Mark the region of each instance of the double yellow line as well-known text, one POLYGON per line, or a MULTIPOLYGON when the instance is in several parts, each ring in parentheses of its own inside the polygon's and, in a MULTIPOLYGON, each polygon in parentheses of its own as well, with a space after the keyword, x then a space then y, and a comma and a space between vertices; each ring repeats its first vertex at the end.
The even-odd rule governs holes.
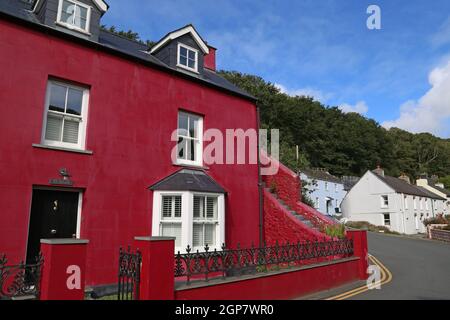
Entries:
MULTIPOLYGON (((371 262, 379 267, 381 272, 381 279, 373 284, 373 286, 381 285, 380 286, 387 284, 391 282, 393 277, 392 274, 378 259, 371 255, 369 255, 369 258, 371 262)), ((325 299, 326 300, 344 300, 363 293, 368 291, 370 290, 367 286, 364 286, 357 288, 341 294, 325 299)))

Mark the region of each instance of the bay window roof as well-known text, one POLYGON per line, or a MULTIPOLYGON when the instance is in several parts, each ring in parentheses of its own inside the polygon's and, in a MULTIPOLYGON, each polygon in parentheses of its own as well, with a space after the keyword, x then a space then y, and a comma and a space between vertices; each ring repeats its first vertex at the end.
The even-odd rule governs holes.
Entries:
POLYGON ((219 185, 216 181, 204 172, 205 171, 199 170, 183 169, 165 178, 153 185, 149 187, 150 190, 157 191, 190 191, 210 193, 215 193, 226 194, 225 189, 219 185))

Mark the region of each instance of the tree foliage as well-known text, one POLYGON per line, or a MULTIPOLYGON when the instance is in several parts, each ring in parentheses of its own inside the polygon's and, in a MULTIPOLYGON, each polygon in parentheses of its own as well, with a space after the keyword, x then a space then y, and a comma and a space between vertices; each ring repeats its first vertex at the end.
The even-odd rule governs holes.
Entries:
POLYGON ((424 173, 446 176, 450 174, 450 141, 438 138, 428 133, 414 134, 395 128, 387 130, 374 120, 365 117, 356 113, 344 113, 338 108, 324 105, 310 97, 299 96, 293 97, 282 93, 272 84, 257 76, 242 74, 238 72, 220 71, 221 75, 233 83, 256 97, 261 111, 262 128, 271 129, 280 129, 280 157, 282 162, 295 170, 303 166, 327 168, 334 175, 355 175, 360 176, 368 170, 373 169, 378 165, 382 166, 387 174, 398 176, 404 173, 414 178, 424 173), (302 157, 300 162, 296 161, 295 149, 299 145, 302 157))
POLYGON ((135 32, 131 30, 125 31, 117 29, 117 27, 113 25, 114 26, 107 27, 106 25, 102 25, 101 28, 103 30, 114 34, 123 37, 140 43, 145 44, 150 48, 155 45, 155 42, 148 40, 142 40, 140 37, 139 33, 135 32))

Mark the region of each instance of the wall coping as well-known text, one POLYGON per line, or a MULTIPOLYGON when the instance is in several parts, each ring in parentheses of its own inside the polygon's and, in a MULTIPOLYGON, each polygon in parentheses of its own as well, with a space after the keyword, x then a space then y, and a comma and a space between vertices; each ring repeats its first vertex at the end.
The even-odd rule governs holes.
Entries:
POLYGON ((76 244, 77 245, 84 244, 88 244, 89 242, 89 240, 77 239, 41 239, 40 242, 42 244, 61 245, 72 245, 76 244))
POLYGON ((292 268, 278 271, 274 271, 267 273, 262 273, 254 275, 246 275, 238 277, 232 277, 225 279, 211 279, 207 282, 201 279, 198 283, 192 282, 189 285, 185 284, 175 284, 175 291, 185 291, 213 286, 239 282, 244 281, 251 281, 251 280, 263 278, 295 272, 323 267, 338 264, 360 260, 360 257, 350 257, 337 260, 329 261, 305 266, 297 267, 292 268))
POLYGON ((174 241, 177 239, 174 237, 135 237, 135 240, 140 241, 146 241, 150 242, 159 241, 174 241))

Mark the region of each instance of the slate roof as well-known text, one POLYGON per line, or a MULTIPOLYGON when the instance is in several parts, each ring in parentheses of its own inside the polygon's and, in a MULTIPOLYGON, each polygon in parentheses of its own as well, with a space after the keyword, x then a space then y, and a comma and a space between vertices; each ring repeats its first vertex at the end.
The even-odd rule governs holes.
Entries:
POLYGON ((218 193, 224 194, 226 193, 225 189, 221 187, 218 183, 203 171, 186 169, 182 169, 166 178, 149 187, 150 190, 159 191, 193 191, 197 192, 218 193))
POLYGON ((318 180, 325 181, 342 184, 343 183, 341 179, 337 177, 332 175, 328 172, 324 170, 308 169, 303 169, 302 168, 301 173, 305 174, 308 178, 318 180))
POLYGON ((355 185, 359 182, 360 178, 361 177, 351 176, 345 176, 341 178, 344 185, 344 191, 348 191, 352 189, 354 185, 355 185))
MULTIPOLYGON (((133 59, 137 59, 144 63, 152 65, 169 72, 175 73, 183 77, 202 82, 204 84, 221 89, 252 101, 257 99, 245 91, 239 88, 224 78, 212 71, 205 68, 203 74, 193 74, 180 71, 167 65, 159 60, 154 56, 146 52, 149 48, 144 44, 116 35, 101 29, 98 42, 94 42, 101 47, 109 49, 133 59)), ((92 40, 86 40, 69 34, 47 25, 42 24, 31 10, 31 5, 19 0, 0 0, 0 14, 10 16, 32 24, 34 27, 44 29, 42 30, 51 29, 57 32, 58 36, 71 38, 86 43, 93 43, 92 40)))
POLYGON ((389 176, 382 176, 374 173, 378 178, 384 182, 398 193, 402 193, 404 194, 435 199, 440 200, 447 200, 429 191, 424 188, 420 187, 410 184, 405 181, 401 179, 389 176))
POLYGON ((435 185, 429 185, 433 188, 445 194, 449 197, 450 197, 450 191, 448 190, 435 185))

